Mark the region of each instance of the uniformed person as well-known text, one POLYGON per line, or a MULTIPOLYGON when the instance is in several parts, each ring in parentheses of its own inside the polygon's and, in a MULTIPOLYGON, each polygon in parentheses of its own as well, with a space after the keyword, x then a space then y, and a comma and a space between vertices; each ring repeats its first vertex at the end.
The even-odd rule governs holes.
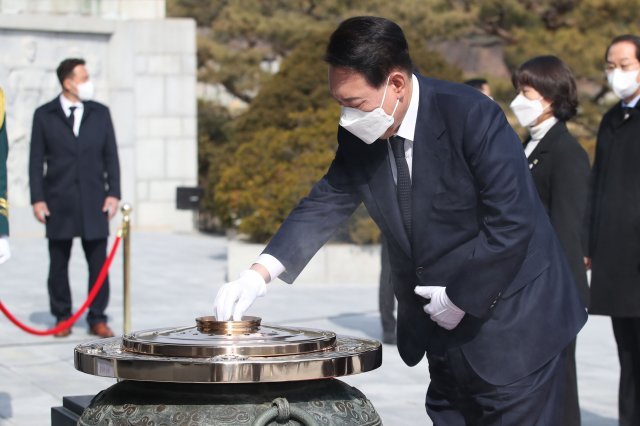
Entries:
POLYGON ((6 127, 5 101, 2 89, 0 89, 0 264, 6 262, 10 257, 9 234, 8 211, 9 210, 7 192, 7 167, 6 167, 8 152, 8 141, 6 127))

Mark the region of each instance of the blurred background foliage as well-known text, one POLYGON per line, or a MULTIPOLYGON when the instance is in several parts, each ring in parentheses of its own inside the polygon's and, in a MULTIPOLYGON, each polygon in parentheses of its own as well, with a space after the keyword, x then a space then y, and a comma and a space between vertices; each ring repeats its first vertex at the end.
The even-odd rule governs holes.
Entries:
MULTIPOLYGON (((578 116, 569 123, 571 129, 592 157, 597 128, 602 115, 615 101, 608 90, 603 71, 605 49, 612 37, 625 33, 636 33, 640 20, 640 0, 396 0, 392 2, 376 0, 167 0, 168 15, 194 18, 198 24, 199 136, 199 180, 205 191, 201 214, 201 228, 210 231, 236 230, 253 241, 266 242, 288 213, 327 169, 335 150, 339 109, 328 93, 326 79, 327 68, 322 59, 329 33, 345 18, 358 15, 384 16, 400 24, 405 32, 416 67, 423 75, 459 82, 471 77, 484 77, 491 83, 493 94, 518 132, 524 137, 524 131, 516 126, 507 105, 515 95, 509 75, 519 64, 536 55, 552 54, 561 58, 571 67, 579 84, 581 105, 578 116)), ((337 240, 364 244, 378 241, 378 231, 362 208, 336 235, 337 240)))

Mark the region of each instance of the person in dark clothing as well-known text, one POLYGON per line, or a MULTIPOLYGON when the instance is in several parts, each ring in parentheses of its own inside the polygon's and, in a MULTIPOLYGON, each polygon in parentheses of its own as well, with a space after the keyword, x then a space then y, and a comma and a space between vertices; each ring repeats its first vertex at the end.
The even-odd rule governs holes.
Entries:
MULTIPOLYGON (((537 191, 569 261, 580 296, 586 307, 588 295, 588 284, 581 238, 583 221, 587 202, 590 167, 587 153, 567 129, 566 122, 576 114, 578 103, 575 80, 569 68, 556 56, 540 56, 531 59, 520 66, 513 75, 513 84, 518 93, 511 106, 521 125, 527 128, 529 135, 524 144, 525 152, 537 191)), ((575 339, 566 350, 566 371, 564 415, 563 426, 581 425, 575 357, 575 339)))
POLYGON ((590 314, 611 316, 614 335, 617 343, 620 364, 619 407, 619 421, 621 426, 640 425, 640 187, 638 183, 640 179, 640 54, 640 38, 633 35, 623 35, 613 39, 605 54, 607 79, 614 93, 620 100, 603 117, 598 130, 595 159, 592 172, 590 206, 587 219, 588 239, 588 255, 592 269, 590 314))
MULTIPOLYGON (((120 173, 115 135, 108 107, 90 100, 93 96, 93 87, 83 59, 66 59, 58 66, 57 73, 63 92, 50 102, 38 108, 34 115, 31 142, 29 171, 31 198, 34 214, 38 221, 46 224, 46 235, 49 241, 50 265, 48 283, 51 311, 59 324, 71 316, 72 305, 68 274, 68 265, 73 239, 80 236, 89 268, 89 288, 93 285, 106 258, 107 240, 109 233, 109 220, 116 214, 120 196, 120 173)), ((107 324, 106 308, 109 296, 109 284, 107 279, 91 306, 87 318, 91 333, 103 337, 111 337, 113 333, 107 324)), ((70 335, 70 328, 57 333, 56 338, 70 335)))
POLYGON ((487 80, 483 78, 475 78, 464 81, 464 84, 474 88, 478 90, 487 96, 493 99, 491 93, 491 88, 487 80))
POLYGON ((362 202, 387 239, 393 284, 397 301, 397 348, 405 364, 415 366, 426 356, 431 374, 424 406, 435 425, 559 425, 563 402, 564 351, 588 318, 577 292, 572 273, 534 186, 520 143, 498 104, 469 86, 428 78, 415 72, 404 33, 398 25, 381 17, 362 16, 347 19, 331 34, 325 57, 328 65, 329 92, 341 107, 335 158, 327 172, 288 216, 260 256, 238 279, 220 286, 214 304, 217 320, 239 320, 257 298, 266 295, 268 283, 277 277, 291 284, 319 249, 362 202))

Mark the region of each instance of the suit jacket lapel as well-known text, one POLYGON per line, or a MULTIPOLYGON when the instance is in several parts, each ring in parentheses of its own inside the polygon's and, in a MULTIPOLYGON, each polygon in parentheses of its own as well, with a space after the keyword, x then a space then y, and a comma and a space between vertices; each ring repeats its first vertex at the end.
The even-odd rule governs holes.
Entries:
POLYGON ((429 89, 427 80, 419 76, 420 88, 420 100, 413 147, 412 182, 412 217, 413 241, 416 242, 418 238, 426 238, 428 222, 426 215, 430 213, 434 193, 438 185, 446 158, 445 154, 448 147, 444 141, 440 140, 446 130, 433 94, 429 89))
POLYGON ((55 98, 55 99, 51 101, 50 105, 52 110, 56 116, 62 120, 67 127, 71 130, 71 131, 73 135, 73 130, 69 121, 69 119, 64 112, 59 98, 55 98))
POLYGON ((87 102, 83 102, 83 115, 81 120, 80 131, 82 130, 82 127, 85 123, 89 116, 92 112, 93 110, 93 106, 91 103, 87 102))
POLYGON ((556 140, 557 136, 565 130, 566 130, 566 126, 563 122, 559 122, 552 126, 548 131, 543 137, 538 144, 527 158, 530 170, 534 169, 537 166, 541 163, 549 152, 551 148, 551 144, 553 140, 556 140))

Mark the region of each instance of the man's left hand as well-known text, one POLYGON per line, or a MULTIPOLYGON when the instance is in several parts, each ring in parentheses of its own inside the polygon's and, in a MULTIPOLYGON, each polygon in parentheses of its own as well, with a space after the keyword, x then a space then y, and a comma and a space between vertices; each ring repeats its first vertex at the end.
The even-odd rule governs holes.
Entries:
POLYGON ((102 210, 104 213, 108 213, 108 216, 109 220, 113 218, 117 212, 118 207, 119 203, 119 199, 115 197, 109 196, 105 199, 102 210))
POLYGON ((424 305, 423 309, 430 317, 430 318, 440 326, 448 330, 453 330, 460 322, 466 313, 460 309, 451 301, 446 293, 446 287, 442 286, 416 286, 414 292, 418 295, 426 299, 430 299, 430 303, 424 305))

